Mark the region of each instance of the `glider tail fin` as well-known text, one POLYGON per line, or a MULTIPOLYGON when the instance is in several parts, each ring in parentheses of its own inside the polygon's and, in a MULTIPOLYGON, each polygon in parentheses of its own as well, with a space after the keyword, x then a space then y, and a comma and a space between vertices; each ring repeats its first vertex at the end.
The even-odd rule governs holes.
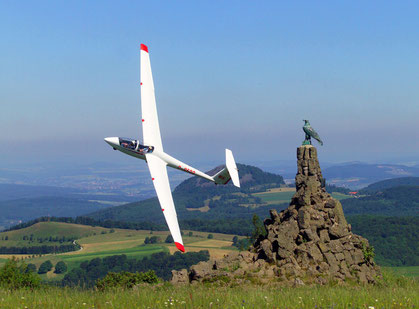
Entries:
POLYGON ((238 170, 232 153, 230 149, 226 149, 226 167, 213 176, 214 182, 217 184, 226 184, 231 180, 236 187, 240 187, 240 184, 238 170))

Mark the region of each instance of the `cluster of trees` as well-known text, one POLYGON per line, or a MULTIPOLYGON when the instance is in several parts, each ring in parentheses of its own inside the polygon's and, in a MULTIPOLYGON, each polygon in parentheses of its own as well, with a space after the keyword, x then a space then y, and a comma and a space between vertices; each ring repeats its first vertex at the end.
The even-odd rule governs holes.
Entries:
MULTIPOLYGON (((27 266, 26 271, 40 274, 44 274, 48 272, 52 269, 53 265, 51 261, 47 260, 40 265, 39 269, 37 269, 36 265, 31 263, 27 264, 27 266)), ((65 273, 67 270, 67 266, 65 262, 61 261, 58 261, 55 266, 54 273, 58 274, 65 273)))
POLYGON ((22 240, 26 240, 32 242, 36 241, 35 240, 39 243, 52 242, 60 242, 58 243, 72 242, 78 238, 74 236, 67 237, 65 236, 58 237, 60 236, 36 237, 38 238, 34 239, 34 234, 30 234, 32 235, 24 235, 22 238, 22 240))
POLYGON ((103 258, 96 258, 92 260, 82 262, 79 267, 73 269, 67 273, 62 281, 62 285, 67 286, 93 287, 98 279, 102 279, 110 272, 119 273, 125 271, 133 273, 138 272, 143 272, 153 270, 157 276, 168 281, 171 277, 171 270, 178 270, 189 267, 201 261, 205 261, 209 260, 209 254, 207 250, 198 252, 190 252, 183 254, 177 252, 172 255, 166 252, 156 253, 142 259, 129 258, 125 255, 116 255, 103 258))
POLYGON ((80 246, 78 244, 70 243, 72 244, 52 245, 33 246, 11 247, 3 247, 5 246, 0 247, 0 254, 40 254, 57 253, 61 253, 79 250, 80 246))
POLYGON ((152 236, 150 237, 146 237, 144 241, 144 244, 151 244, 162 243, 162 241, 160 237, 156 236, 152 236))
POLYGON ((369 242, 375 249, 375 259, 378 264, 384 266, 415 266, 419 265, 419 217, 392 217, 357 215, 359 216, 350 216, 347 218, 349 223, 351 223, 353 232, 367 238, 369 242))
POLYGON ((147 283, 150 284, 158 283, 158 278, 153 270, 145 272, 135 272, 137 273, 123 272, 117 273, 111 272, 106 275, 103 279, 98 279, 95 285, 98 290, 103 291, 108 289, 115 288, 129 289, 139 284, 147 283))
POLYGON ((48 261, 43 262, 40 266, 38 270, 38 274, 44 274, 48 272, 52 269, 53 265, 51 261, 50 260, 46 260, 48 261))
POLYGON ((4 265, 0 269, 0 286, 5 287, 10 289, 29 288, 33 289, 40 287, 40 278, 33 272, 29 270, 27 265, 22 261, 19 262, 15 259, 8 259, 4 265))
POLYGON ((330 193, 334 192, 338 192, 344 194, 349 194, 352 190, 348 188, 335 186, 336 185, 331 185, 326 183, 326 191, 330 193))
POLYGON ((238 248, 241 251, 247 250, 251 244, 251 242, 250 238, 246 237, 248 238, 239 239, 238 236, 234 236, 232 240, 233 242, 233 246, 238 248))

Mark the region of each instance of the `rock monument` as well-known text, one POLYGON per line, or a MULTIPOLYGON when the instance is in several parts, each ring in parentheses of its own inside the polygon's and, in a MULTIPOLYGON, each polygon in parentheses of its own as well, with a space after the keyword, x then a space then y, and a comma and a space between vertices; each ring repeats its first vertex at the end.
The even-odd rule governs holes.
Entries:
POLYGON ((185 270, 173 271, 172 283, 191 283, 203 281, 212 281, 222 278, 227 281, 236 280, 257 280, 262 283, 275 282, 291 283, 296 285, 309 284, 325 284, 332 281, 342 283, 349 280, 364 283, 374 283, 380 275, 379 269, 373 261, 373 252, 366 238, 351 233, 351 226, 346 222, 341 203, 326 192, 322 175, 317 156, 317 149, 309 144, 297 148, 297 161, 298 171, 295 179, 296 191, 288 208, 279 213, 275 210, 270 210, 270 218, 265 219, 264 224, 267 232, 267 236, 260 236, 254 243, 248 251, 228 255, 221 259, 202 262, 191 267, 189 272, 185 270))

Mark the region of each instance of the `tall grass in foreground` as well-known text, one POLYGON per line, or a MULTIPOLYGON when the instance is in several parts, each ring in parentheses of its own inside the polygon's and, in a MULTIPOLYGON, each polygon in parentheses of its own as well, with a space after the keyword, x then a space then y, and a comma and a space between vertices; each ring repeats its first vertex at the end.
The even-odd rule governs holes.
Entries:
POLYGON ((81 290, 68 288, 46 287, 33 291, 25 289, 12 290, 0 289, 0 308, 372 308, 419 308, 419 283, 415 280, 387 274, 385 280, 376 286, 318 286, 284 287, 246 285, 229 287, 212 285, 173 286, 167 283, 160 285, 143 285, 133 290, 121 290, 115 289, 102 292, 93 290, 81 290))

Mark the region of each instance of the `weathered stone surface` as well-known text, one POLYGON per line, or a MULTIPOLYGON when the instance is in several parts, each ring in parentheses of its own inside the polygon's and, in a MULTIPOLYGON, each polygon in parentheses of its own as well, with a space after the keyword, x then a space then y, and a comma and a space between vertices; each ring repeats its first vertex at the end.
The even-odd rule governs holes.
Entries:
POLYGON ((266 239, 261 242, 258 253, 259 253, 259 258, 265 259, 267 262, 271 263, 275 261, 276 259, 276 253, 275 255, 272 251, 272 243, 267 239, 266 239))
POLYGON ((351 227, 346 222, 341 203, 329 195, 322 185, 323 179, 315 148, 309 145, 297 148, 297 174, 295 178, 296 192, 292 198, 289 207, 279 213, 275 210, 270 210, 270 216, 264 222, 268 235, 259 237, 248 251, 228 255, 221 259, 200 263, 191 267, 188 273, 184 270, 172 272, 174 283, 197 282, 222 276, 232 279, 243 280, 243 276, 249 276, 261 283, 267 283, 272 278, 277 278, 282 282, 293 285, 312 284, 327 284, 331 279, 341 284, 348 278, 357 280, 362 283, 374 283, 380 274, 379 268, 375 266, 373 261, 366 261, 363 252, 369 245, 367 239, 351 233, 351 227))
POLYGON ((203 278, 207 277, 213 273, 213 265, 210 264, 212 263, 205 262, 201 262, 191 267, 189 274, 189 277, 190 281, 202 281, 203 278))
POLYGON ((327 200, 325 204, 325 208, 335 208, 336 204, 336 200, 332 198, 331 198, 327 200))
POLYGON ((294 281, 293 285, 296 286, 301 286, 305 285, 303 281, 299 278, 298 277, 294 279, 294 281))
POLYGON ((309 227, 310 225, 310 216, 309 209, 307 206, 299 209, 298 214, 298 224, 300 229, 305 229, 309 227))
POLYGON ((338 253, 343 252, 343 246, 339 240, 337 238, 336 240, 332 240, 329 242, 329 246, 332 252, 334 253, 338 253))
POLYGON ((189 278, 187 269, 183 269, 179 271, 172 270, 172 277, 171 282, 177 284, 189 283, 189 278))
POLYGON ((271 209, 273 210, 270 210, 270 214, 272 221, 280 223, 280 217, 276 210, 275 209, 271 209))
POLYGON ((324 229, 322 231, 321 229, 319 233, 320 237, 320 242, 325 243, 330 241, 328 230, 324 229))
POLYGON ((334 239, 341 238, 349 234, 350 233, 347 227, 348 226, 346 226, 339 224, 334 224, 329 228, 329 232, 330 238, 334 239))
POLYGON ((323 256, 317 245, 314 242, 312 245, 308 247, 308 251, 307 249, 309 255, 315 262, 319 262, 323 261, 323 256))
POLYGON ((359 249, 355 249, 352 251, 352 255, 353 263, 357 265, 358 265, 364 262, 364 257, 363 252, 359 249))

